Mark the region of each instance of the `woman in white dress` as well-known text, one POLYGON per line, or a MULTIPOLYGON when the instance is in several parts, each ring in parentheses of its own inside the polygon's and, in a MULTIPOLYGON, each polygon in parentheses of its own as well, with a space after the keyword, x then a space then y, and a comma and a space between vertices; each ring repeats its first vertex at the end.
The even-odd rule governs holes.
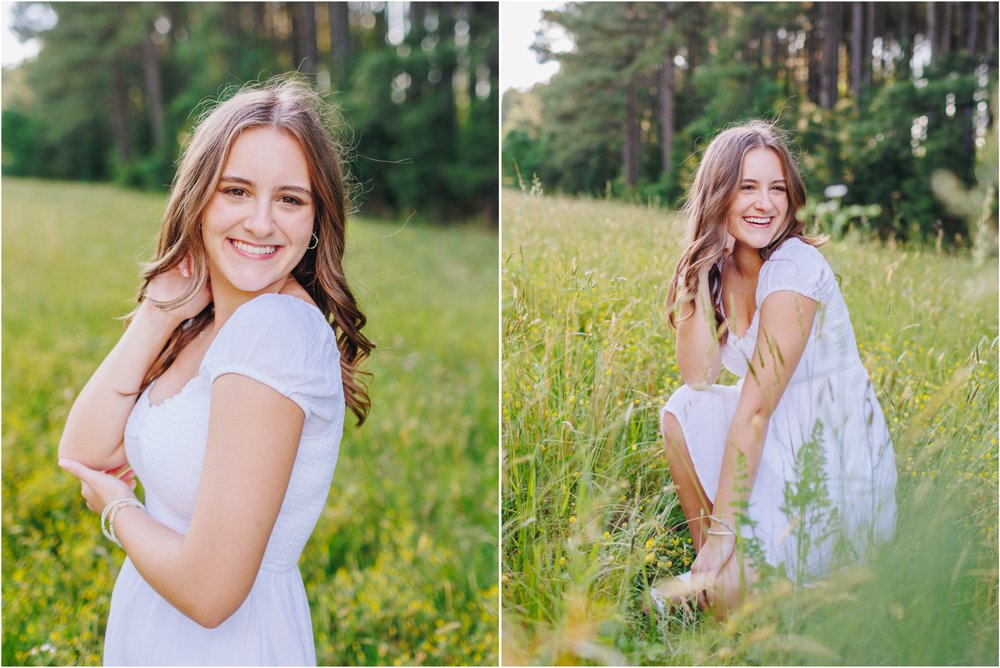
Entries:
POLYGON ((79 394, 69 414, 59 448, 59 465, 80 479, 88 508, 102 514, 102 530, 128 553, 113 591, 103 661, 117 665, 316 664, 312 625, 297 561, 325 503, 337 458, 346 407, 363 423, 370 405, 358 366, 374 345, 360 332, 365 322, 343 274, 345 194, 336 146, 323 123, 324 103, 311 88, 293 79, 280 78, 243 90, 210 111, 199 124, 183 154, 164 217, 155 259, 146 267, 138 304, 122 337, 79 394), (145 507, 135 499, 133 474, 144 482, 145 507))
POLYGON ((692 184, 684 211, 688 222, 688 243, 669 285, 670 324, 677 328, 676 355, 684 382, 660 412, 669 469, 698 554, 689 573, 653 588, 653 599, 663 603, 660 593, 676 601, 696 594, 698 604, 721 615, 744 597, 764 561, 806 585, 839 566, 863 560, 876 542, 889 538, 894 530, 896 473, 892 446, 879 404, 860 358, 846 307, 832 270, 816 247, 824 241, 806 237, 796 211, 805 201, 804 184, 786 144, 773 126, 758 121, 723 131, 709 145, 692 184), (722 365, 742 378, 735 386, 714 385, 722 365))

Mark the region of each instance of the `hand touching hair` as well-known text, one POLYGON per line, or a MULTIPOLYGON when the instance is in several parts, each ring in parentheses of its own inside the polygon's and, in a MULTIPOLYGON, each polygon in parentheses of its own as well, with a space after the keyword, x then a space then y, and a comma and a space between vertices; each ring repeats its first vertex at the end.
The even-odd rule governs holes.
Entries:
POLYGON ((677 315, 682 301, 692 299, 698 292, 700 277, 707 277, 720 342, 725 340, 726 329, 721 326, 724 320, 721 310, 721 266, 725 255, 733 250, 732 239, 727 228, 727 214, 741 183, 744 157, 750 149, 763 148, 773 151, 780 161, 787 189, 788 207, 785 219, 773 241, 759 251, 764 260, 791 235, 815 246, 821 245, 826 239, 815 239, 804 236, 804 223, 797 218, 796 212, 805 202, 805 187, 792 155, 779 129, 772 124, 759 121, 750 122, 726 129, 711 141, 698 168, 681 212, 687 222, 685 247, 669 283, 667 301, 669 324, 675 328, 677 324, 677 315))
MULTIPOLYGON (((204 112, 182 154, 162 224, 155 257, 144 269, 144 281, 138 292, 139 303, 152 296, 149 292, 151 281, 184 265, 192 279, 187 290, 159 306, 170 310, 199 299, 209 281, 208 264, 201 231, 203 213, 217 186, 227 155, 238 135, 254 127, 268 127, 287 132, 299 142, 308 162, 316 208, 313 231, 319 243, 308 251, 291 273, 327 318, 336 333, 341 355, 341 370, 346 403, 362 424, 371 406, 360 365, 375 346, 361 331, 367 322, 344 276, 343 263, 348 198, 340 160, 340 149, 331 136, 331 110, 317 91, 294 76, 279 76, 260 84, 248 85, 204 112)), ((213 307, 211 301, 196 315, 177 328, 145 378, 140 392, 169 367, 179 352, 213 320, 213 307)))

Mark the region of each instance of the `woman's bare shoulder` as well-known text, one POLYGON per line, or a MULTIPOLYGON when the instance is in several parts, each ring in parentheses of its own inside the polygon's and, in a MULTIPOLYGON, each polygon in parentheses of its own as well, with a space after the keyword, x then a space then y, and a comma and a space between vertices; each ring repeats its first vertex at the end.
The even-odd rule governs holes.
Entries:
POLYGON ((290 277, 278 293, 296 297, 304 301, 310 305, 318 308, 317 305, 309 294, 294 277, 290 277))

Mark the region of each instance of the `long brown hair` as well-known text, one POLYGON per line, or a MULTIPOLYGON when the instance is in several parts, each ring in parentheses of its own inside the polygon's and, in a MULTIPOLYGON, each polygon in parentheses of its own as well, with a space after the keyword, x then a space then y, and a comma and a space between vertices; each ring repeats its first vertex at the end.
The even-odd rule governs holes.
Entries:
MULTIPOLYGON (((375 346, 361 331, 367 322, 344 276, 342 261, 344 250, 348 198, 339 158, 340 150, 331 135, 332 112, 318 92, 294 76, 277 76, 262 84, 248 84, 227 99, 204 111, 181 157, 162 224, 154 260, 143 267, 143 283, 136 298, 141 305, 151 279, 178 266, 185 257, 190 255, 193 280, 186 294, 160 306, 170 309, 192 300, 209 279, 208 264, 201 231, 202 214, 214 192, 230 150, 239 134, 253 127, 267 127, 287 132, 297 139, 307 159, 316 206, 313 230, 319 240, 316 248, 308 249, 292 273, 324 314, 337 336, 346 405, 355 413, 359 425, 365 421, 371 404, 363 377, 371 374, 359 371, 359 365, 375 346)), ((179 352, 214 319, 214 306, 210 303, 201 313, 177 327, 142 383, 142 390, 165 371, 179 352)))
POLYGON ((720 341, 724 341, 727 329, 721 326, 724 320, 721 310, 721 263, 724 249, 727 214, 741 181, 743 160, 748 151, 755 148, 766 148, 774 152, 780 160, 788 194, 788 208, 782 229, 771 243, 759 251, 765 261, 788 237, 795 237, 815 247, 827 241, 825 237, 807 237, 804 232, 805 223, 796 216, 796 212, 805 202, 806 194, 803 180, 781 131, 773 124, 755 120, 723 131, 711 141, 698 168, 681 212, 686 221, 686 248, 678 262, 669 284, 667 299, 669 324, 676 329, 678 304, 682 297, 689 299, 698 292, 698 273, 705 266, 709 267, 709 289, 712 299, 717 331, 721 331, 720 341))

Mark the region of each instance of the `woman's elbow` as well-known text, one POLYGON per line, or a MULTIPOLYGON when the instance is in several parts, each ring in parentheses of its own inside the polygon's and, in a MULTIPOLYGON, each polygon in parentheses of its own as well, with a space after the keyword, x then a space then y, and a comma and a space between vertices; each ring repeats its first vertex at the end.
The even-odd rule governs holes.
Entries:
POLYGON ((68 458, 79 462, 93 469, 104 471, 118 467, 126 462, 124 447, 122 443, 107 456, 99 456, 86 444, 64 432, 57 447, 57 455, 58 459, 68 458))
POLYGON ((719 375, 721 367, 721 351, 717 349, 713 350, 693 350, 689 346, 685 348, 678 348, 677 355, 677 366, 684 383, 694 389, 707 389, 714 384, 719 375))
POLYGON ((203 627, 213 629, 223 624, 239 610, 249 596, 256 578, 257 569, 240 574, 241 568, 230 568, 225 572, 221 572, 209 565, 204 565, 199 577, 192 578, 185 598, 188 602, 189 611, 184 611, 187 616, 203 627))
POLYGON ((719 372, 718 367, 704 365, 690 364, 678 364, 679 370, 684 384, 696 390, 702 390, 707 389, 713 385, 718 376, 719 372))
POLYGON ((69 437, 64 433, 59 442, 57 449, 57 458, 61 460, 65 458, 79 461, 92 468, 98 468, 95 464, 84 449, 79 447, 75 439, 69 437))
POLYGON ((217 597, 207 594, 200 596, 187 609, 181 611, 197 624, 208 629, 214 629, 220 626, 230 618, 241 607, 249 591, 237 600, 224 597, 217 597))
POLYGON ((214 629, 222 625, 225 621, 231 617, 235 610, 227 612, 207 612, 195 615, 191 617, 194 622, 207 629, 214 629))
POLYGON ((58 458, 74 458, 77 453, 77 449, 75 446, 76 439, 74 439, 69 425, 67 425, 60 436, 57 449, 58 458))

